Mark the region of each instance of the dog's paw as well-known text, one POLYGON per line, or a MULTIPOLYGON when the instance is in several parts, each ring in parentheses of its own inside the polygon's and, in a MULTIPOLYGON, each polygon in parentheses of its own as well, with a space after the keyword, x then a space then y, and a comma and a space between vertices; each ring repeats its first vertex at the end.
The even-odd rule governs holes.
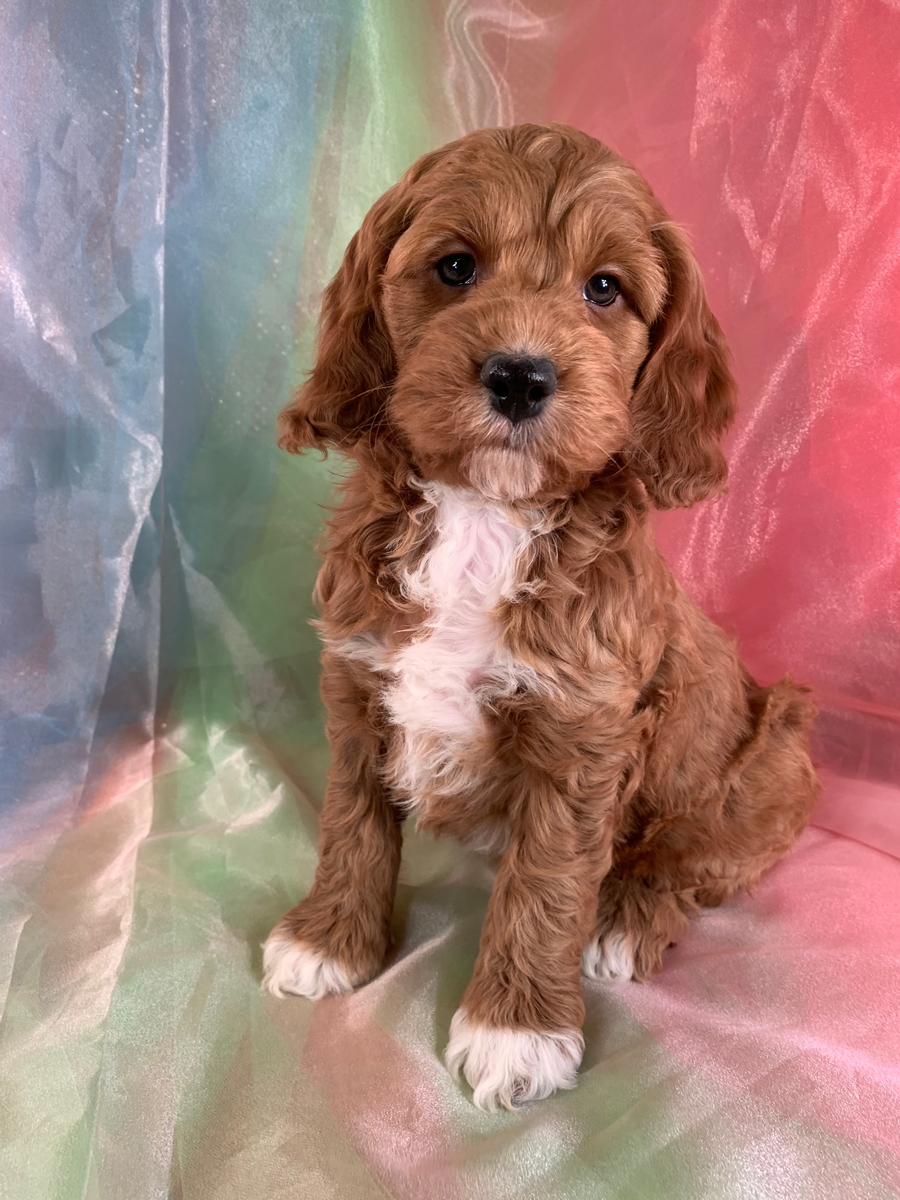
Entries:
POLYGON ((558 1089, 573 1089, 584 1048, 583 1034, 574 1029, 553 1033, 488 1027, 470 1023, 464 1009, 460 1008, 453 1017, 450 1029, 450 1039, 445 1055, 446 1066, 457 1080, 461 1073, 472 1088, 475 1106, 488 1111, 495 1111, 499 1105, 511 1110, 526 1102, 545 1098, 558 1089))
POLYGON ((582 974, 588 978, 608 982, 624 982, 633 978, 635 970, 634 951, 632 941, 628 934, 618 931, 612 931, 592 940, 585 949, 582 956, 582 974))
POLYGON ((323 955, 302 941, 294 938, 282 928, 276 927, 263 946, 263 988, 280 999, 287 993, 318 999, 330 994, 347 994, 353 990, 353 984, 346 971, 339 963, 323 955))

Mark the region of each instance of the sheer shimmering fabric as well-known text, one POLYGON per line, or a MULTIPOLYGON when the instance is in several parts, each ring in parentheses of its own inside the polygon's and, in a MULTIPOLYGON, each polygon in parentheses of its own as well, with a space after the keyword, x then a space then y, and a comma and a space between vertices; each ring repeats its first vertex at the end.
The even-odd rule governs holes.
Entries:
POLYGON ((900 610, 900 373, 896 313, 900 290, 899 9, 877 2, 514 0, 119 0, 12 0, 2 9, 3 88, 0 98, 0 714, 0 997, 0 1194, 22 1200, 244 1200, 248 1197, 577 1198, 876 1200, 900 1195, 900 610), (273 418, 308 365, 319 293, 366 208, 418 154, 471 127, 526 119, 573 122, 632 158, 694 240, 713 304, 731 343, 742 395, 727 498, 660 519, 660 536, 685 586, 741 643, 750 666, 766 683, 787 670, 814 685, 823 705, 816 742, 827 788, 812 829, 754 892, 702 917, 649 985, 587 986, 586 1055, 578 1088, 517 1114, 481 1114, 439 1064, 451 1017, 472 967, 491 877, 479 856, 409 833, 395 916, 396 949, 383 975, 348 999, 277 1002, 259 995, 260 940, 311 882, 326 756, 317 691, 317 645, 308 624, 316 536, 339 464, 277 453, 273 418))

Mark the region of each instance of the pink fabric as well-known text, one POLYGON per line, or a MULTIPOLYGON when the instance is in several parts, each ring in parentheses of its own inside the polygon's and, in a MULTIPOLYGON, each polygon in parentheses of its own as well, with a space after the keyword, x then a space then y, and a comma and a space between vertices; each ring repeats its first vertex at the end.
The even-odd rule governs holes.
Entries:
POLYGON ((766 876, 751 897, 743 896, 695 921, 688 936, 668 956, 665 970, 648 986, 624 985, 620 992, 633 1013, 682 1063, 734 1097, 747 1093, 784 1116, 900 1154, 900 1123, 897 1118, 897 1097, 900 1092, 900 1024, 897 1019, 897 980, 900 973, 900 870, 895 860, 820 830, 807 830, 790 856, 766 876))
POLYGON ((742 408, 730 443, 731 485, 724 500, 659 520, 664 548, 692 595, 738 637, 750 668, 766 683, 788 671, 814 687, 823 705, 818 756, 840 776, 875 782, 875 791, 832 784, 826 822, 847 834, 896 853, 900 837, 900 496, 900 360, 896 312, 900 287, 900 180, 897 10, 875 0, 843 0, 795 5, 688 0, 673 6, 642 0, 623 5, 572 2, 558 54, 567 69, 559 73, 550 101, 552 117, 584 127, 635 162, 694 240, 714 309, 732 346, 742 408))

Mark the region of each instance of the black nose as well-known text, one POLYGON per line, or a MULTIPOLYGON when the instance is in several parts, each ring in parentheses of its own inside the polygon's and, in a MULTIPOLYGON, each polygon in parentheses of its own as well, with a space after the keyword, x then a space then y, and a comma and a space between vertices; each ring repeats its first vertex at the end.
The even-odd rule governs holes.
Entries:
POLYGON ((544 407, 548 399, 556 389, 557 379, 554 364, 547 358, 514 357, 498 352, 488 358, 481 369, 480 380, 490 393, 493 407, 515 424, 520 420, 536 416, 544 407))

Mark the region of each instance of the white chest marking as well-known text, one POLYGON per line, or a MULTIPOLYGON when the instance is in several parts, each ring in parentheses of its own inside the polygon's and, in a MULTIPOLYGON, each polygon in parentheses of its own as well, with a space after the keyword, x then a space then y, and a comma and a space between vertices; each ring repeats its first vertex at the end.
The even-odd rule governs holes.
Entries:
POLYGON ((434 506, 435 540, 413 572, 408 572, 402 582, 408 596, 422 604, 428 615, 416 638, 384 663, 389 679, 383 695, 387 710, 404 737, 402 750, 392 769, 393 782, 414 806, 425 792, 455 792, 471 781, 472 763, 466 764, 467 751, 474 753, 485 726, 479 698, 487 685, 497 692, 514 688, 522 671, 500 643, 501 629, 496 613, 498 604, 515 596, 522 555, 533 535, 501 506, 471 492, 432 484, 424 494, 434 506))

